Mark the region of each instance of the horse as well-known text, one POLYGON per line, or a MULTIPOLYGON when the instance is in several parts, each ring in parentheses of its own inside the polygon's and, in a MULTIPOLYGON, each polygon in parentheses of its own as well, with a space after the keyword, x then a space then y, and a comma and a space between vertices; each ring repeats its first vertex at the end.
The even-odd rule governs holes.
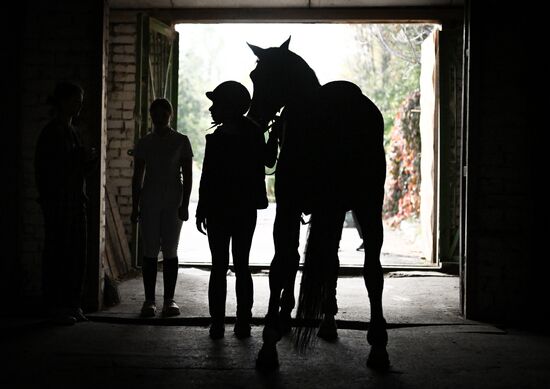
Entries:
MULTIPOLYGON (((257 59, 256 68, 249 74, 253 84, 253 95, 248 117, 266 131, 275 131, 279 142, 279 153, 275 175, 276 216, 273 229, 275 253, 269 271, 270 298, 263 333, 263 344, 256 361, 257 368, 270 370, 278 367, 277 342, 291 329, 291 313, 295 305, 294 286, 300 258, 298 250, 300 225, 302 214, 310 215, 310 231, 308 236, 296 318, 298 323, 321 321, 318 336, 330 340, 337 338, 335 316, 337 312, 336 291, 339 264, 338 251, 345 215, 348 210, 354 210, 363 233, 365 259, 362 273, 368 293, 371 311, 367 340, 371 347, 367 362, 370 368, 385 369, 390 365, 386 347, 388 339, 382 305, 383 277, 380 255, 383 239, 382 211, 386 165, 383 143, 383 117, 376 105, 354 84, 348 81, 333 81, 321 86, 312 68, 297 54, 289 50, 290 37, 279 47, 263 48, 247 43, 257 59)), ((312 327, 303 324, 297 326, 293 334, 300 349, 307 349, 312 343, 312 327)))

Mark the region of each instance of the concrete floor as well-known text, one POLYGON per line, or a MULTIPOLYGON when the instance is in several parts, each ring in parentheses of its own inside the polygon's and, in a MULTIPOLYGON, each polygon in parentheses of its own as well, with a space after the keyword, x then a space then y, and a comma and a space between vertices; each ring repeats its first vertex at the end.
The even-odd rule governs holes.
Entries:
MULTIPOLYGON (((121 304, 108 310, 90 315, 92 321, 69 327, 57 327, 40 320, 6 318, 2 320, 1 350, 3 358, 0 388, 92 387, 157 388, 474 388, 550 388, 550 337, 509 329, 505 330, 486 324, 463 320, 458 313, 458 278, 436 273, 390 273, 386 275, 385 303, 387 319, 390 327, 388 348, 392 363, 391 371, 382 375, 365 367, 368 348, 364 330, 348 329, 365 327, 368 320, 368 306, 361 278, 340 278, 338 287, 339 313, 339 340, 333 344, 321 341, 306 355, 295 352, 289 339, 283 339, 279 345, 281 369, 266 376, 254 369, 255 358, 261 345, 261 325, 254 325, 251 339, 239 340, 232 335, 230 323, 226 325, 226 338, 213 342, 208 336, 206 310, 206 288, 209 273, 193 269, 181 269, 177 297, 183 314, 180 318, 140 320, 137 315, 143 296, 139 277, 120 284, 121 304)), ((259 323, 265 312, 267 279, 266 275, 255 275, 255 317, 259 323)), ((228 315, 234 315, 234 277, 229 276, 228 315)), ((163 282, 159 276, 159 294, 163 282)))
MULTIPOLYGON (((394 323, 439 324, 460 323, 464 322, 460 315, 458 278, 437 272, 419 271, 391 272, 385 275, 384 307, 387 321, 394 323)), ((209 271, 192 268, 180 268, 175 299, 182 311, 181 317, 208 317, 208 302, 207 295, 209 271)), ((367 292, 362 277, 340 277, 338 282, 337 297, 339 308, 337 319, 348 321, 358 321, 369 322, 369 308, 367 292)), ((144 297, 141 276, 122 282, 118 288, 122 303, 95 315, 107 318, 134 319, 138 316, 144 297)), ((262 319, 267 311, 269 295, 268 274, 264 272, 254 275, 254 299, 253 316, 262 319)), ((226 316, 234 316, 236 312, 235 287, 235 278, 231 271, 227 279, 228 287, 226 316)), ((162 271, 159 265, 157 288, 158 301, 162 302, 162 271)), ((298 273, 295 289, 295 296, 299 295, 300 273, 298 273)))

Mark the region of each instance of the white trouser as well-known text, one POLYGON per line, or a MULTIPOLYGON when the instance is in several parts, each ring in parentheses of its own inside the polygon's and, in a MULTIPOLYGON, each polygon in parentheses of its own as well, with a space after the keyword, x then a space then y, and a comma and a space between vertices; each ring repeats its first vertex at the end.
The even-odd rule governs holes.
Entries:
POLYGON ((173 258, 177 257, 177 251, 182 223, 178 216, 178 207, 163 207, 160 205, 142 207, 140 214, 140 223, 144 257, 156 258, 161 250, 164 258, 173 258))

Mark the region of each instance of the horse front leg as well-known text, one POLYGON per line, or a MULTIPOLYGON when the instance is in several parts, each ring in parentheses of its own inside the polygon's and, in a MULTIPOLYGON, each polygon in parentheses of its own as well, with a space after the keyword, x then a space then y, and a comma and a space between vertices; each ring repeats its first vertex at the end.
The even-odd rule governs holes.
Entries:
POLYGON ((284 334, 290 331, 291 312, 294 306, 294 284, 300 258, 298 250, 299 243, 300 221, 301 212, 295 208, 278 204, 273 234, 275 249, 275 255, 270 267, 269 281, 270 291, 269 305, 263 335, 263 344, 256 361, 257 369, 270 370, 277 368, 279 364, 276 345, 284 334))
MULTIPOLYGON (((299 255, 297 261, 283 261, 276 255, 271 265, 269 277, 270 293, 268 311, 263 332, 263 344, 256 361, 257 368, 264 370, 273 370, 279 366, 277 348, 277 344, 284 334, 289 333, 291 328, 290 323, 291 318, 290 316, 293 306, 293 300, 291 307, 289 302, 285 300, 285 293, 290 286, 289 279, 295 280, 297 265, 292 262, 299 262, 299 255), (283 299, 281 299, 281 293, 283 293, 283 299)), ((294 282, 292 282, 291 297, 294 299, 293 291, 294 287, 294 282)), ((289 259, 288 255, 285 259, 289 259)))
POLYGON ((268 311, 265 319, 265 323, 262 335, 263 343, 258 355, 256 362, 256 368, 263 370, 271 370, 276 369, 279 365, 277 349, 277 344, 282 336, 279 320, 279 309, 283 284, 284 270, 280 259, 276 254, 270 266, 269 281, 270 295, 269 300, 268 311))

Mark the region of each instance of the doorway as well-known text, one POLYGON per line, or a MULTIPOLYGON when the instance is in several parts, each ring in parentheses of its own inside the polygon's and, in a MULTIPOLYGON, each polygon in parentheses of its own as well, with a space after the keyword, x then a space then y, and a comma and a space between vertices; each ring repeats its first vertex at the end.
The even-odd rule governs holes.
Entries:
MULTIPOLYGON (((221 25, 218 19, 203 19, 206 23, 191 23, 187 12, 178 20, 186 20, 186 24, 174 26, 175 28, 166 27, 176 33, 174 41, 179 41, 180 45, 177 50, 173 50, 172 56, 166 55, 160 58, 168 59, 180 57, 181 61, 172 62, 172 69, 179 68, 179 77, 174 77, 177 81, 179 93, 170 98, 176 100, 178 121, 175 127, 192 138, 203 139, 210 125, 208 114, 209 101, 204 94, 207 90, 211 90, 222 81, 233 79, 240 81, 252 92, 252 87, 248 75, 253 68, 255 59, 247 46, 246 42, 265 47, 279 45, 291 35, 290 49, 303 56, 316 72, 322 83, 339 78, 350 79, 349 73, 341 73, 323 78, 322 66, 316 65, 315 60, 308 57, 308 50, 312 47, 317 56, 334 54, 336 49, 331 51, 328 44, 337 33, 330 34, 330 39, 321 47, 307 44, 305 49, 299 48, 299 35, 316 36, 316 32, 309 32, 302 34, 289 30, 292 26, 321 27, 332 26, 340 28, 351 25, 336 23, 305 24, 301 23, 269 23, 264 26, 274 29, 283 26, 285 31, 277 30, 272 37, 262 38, 258 32, 257 25, 246 23, 228 24, 226 19, 221 25), (223 55, 223 48, 232 46, 219 44, 215 45, 215 39, 206 40, 205 44, 198 45, 200 33, 180 30, 182 26, 200 26, 204 28, 240 26, 253 26, 252 31, 242 35, 241 39, 234 39, 240 46, 243 58, 247 58, 244 62, 238 61, 234 69, 239 69, 240 73, 222 73, 218 70, 218 76, 201 88, 196 88, 194 92, 187 95, 196 97, 196 99, 188 99, 180 93, 185 89, 181 86, 182 74, 189 78, 188 84, 197 80, 198 75, 186 70, 197 70, 203 75, 214 69, 212 58, 212 53, 208 54, 208 50, 215 50, 215 55, 223 59, 224 69, 231 69, 229 62, 239 58, 235 50, 230 50, 230 55, 223 55), (188 53, 200 54, 205 51, 203 62, 196 58, 196 66, 185 65, 184 57, 185 53, 180 50, 184 44, 192 44, 194 41, 197 46, 188 53), (187 126, 182 120, 183 110, 193 106, 203 109, 204 120, 201 125, 199 116, 191 117, 196 121, 187 126), (194 135, 186 131, 195 127, 199 132, 194 135)), ((460 214, 460 201, 455 201, 455 207, 448 207, 449 202, 442 201, 442 188, 449 188, 445 181, 450 176, 447 172, 455 172, 453 177, 459 180, 460 176, 455 173, 460 171, 456 164, 461 159, 453 157, 452 161, 455 165, 448 163, 449 157, 445 156, 448 145, 443 139, 456 140, 453 144, 456 148, 452 155, 460 156, 460 121, 453 121, 453 133, 442 127, 442 123, 446 125, 461 115, 460 100, 461 88, 457 87, 451 91, 439 92, 440 86, 439 77, 451 80, 444 86, 461 85, 461 78, 453 78, 445 71, 451 68, 455 76, 461 67, 461 58, 450 60, 448 55, 446 64, 441 65, 440 50, 439 45, 444 39, 433 38, 432 55, 434 59, 428 70, 431 75, 428 79, 433 91, 432 118, 433 144, 434 154, 432 160, 432 165, 440 168, 432 172, 434 180, 431 191, 435 198, 430 208, 431 212, 430 221, 434 227, 431 232, 432 239, 431 244, 437 248, 431 264, 420 255, 411 256, 414 261, 421 260, 420 266, 416 263, 412 265, 403 263, 396 265, 388 262, 384 265, 387 277, 386 289, 388 293, 385 298, 390 304, 394 304, 394 314, 402 312, 405 301, 418 301, 418 305, 410 312, 412 316, 406 320, 411 320, 420 305, 426 309, 426 317, 430 316, 432 307, 444 305, 452 315, 458 314, 458 280, 438 272, 411 271, 401 272, 393 270, 439 270, 439 257, 441 242, 442 214, 446 212, 455 215, 460 214), (411 290, 417 290, 422 296, 411 296, 411 290), (451 115, 446 111, 453 111, 455 115, 451 115), (429 301, 422 300, 425 296, 429 301), (448 63, 452 61, 452 68, 448 63), (453 99, 449 98, 451 94, 453 99)), ((208 271, 202 272, 193 268, 202 267, 209 269, 210 261, 210 254, 207 239, 196 231, 193 221, 194 209, 190 209, 191 222, 184 223, 179 255, 181 260, 180 265, 181 282, 188 286, 182 287, 181 301, 187 301, 191 298, 198 303, 194 306, 204 308, 205 297, 202 292, 207 281, 208 271), (193 291, 192 296, 188 295, 190 284, 193 291)), ((255 292, 260 293, 255 300, 259 302, 267 300, 268 286, 266 277, 262 277, 267 269, 273 255, 271 231, 274 213, 267 210, 259 212, 258 224, 252 249, 251 260, 252 265, 258 267, 253 270, 261 270, 255 276, 262 280, 255 292)), ((356 249, 360 243, 357 231, 353 226, 353 218, 348 214, 343 231, 344 236, 341 255, 343 270, 351 270, 348 274, 357 275, 361 268, 364 254, 356 249), (352 262, 354 257, 356 262, 352 262)), ((358 278, 346 278, 339 290, 339 299, 345 299, 350 296, 355 296, 358 288, 362 289, 362 280, 358 278)), ((124 283, 128 290, 122 290, 122 294, 136 296, 125 300, 128 312, 135 312, 135 298, 139 300, 142 288, 138 279, 134 284, 124 283)), ((421 110, 416 103, 407 110, 407 104, 396 104, 394 113, 401 108, 419 121, 421 110)), ((200 175, 200 167, 196 166, 194 174, 195 190, 197 189, 200 175)), ((195 160, 202 161, 201 148, 194 145, 195 160)), ((460 45, 455 42, 451 45, 454 49, 454 53, 461 54, 460 45)), ((362 86, 363 92, 375 100, 372 92, 362 86)), ((265 306, 259 305, 256 314, 263 314, 265 306)), ((179 17, 170 11, 168 20, 173 20, 179 17)), ((306 237, 307 227, 303 227, 302 236, 302 242, 306 237)), ((460 35, 460 23, 457 24, 455 37, 460 35)), ((268 188, 273 185, 272 178, 268 175, 268 188)), ((386 244, 391 243, 390 235, 386 233, 386 244)), ((171 81, 166 81, 155 85, 170 85, 171 81)), ((148 84, 147 76, 142 81, 142 86, 148 84)), ((147 72, 140 70, 138 62, 138 72, 144 76, 147 72)), ((414 101, 415 96, 407 96, 409 102, 414 101)), ((349 307, 359 307, 356 303, 350 302, 349 307)), ((332 57, 349 58, 346 54, 332 57)), ((385 23, 389 25, 399 27, 398 23, 385 23)), ((364 293, 357 295, 359 299, 365 298, 364 293)), ((454 216, 445 218, 445 220, 455 220, 454 216)), ((136 120, 140 120, 147 116, 141 115, 136 120)), ((327 13, 324 20, 331 20, 327 13)), ((438 37, 442 37, 442 31, 438 31, 438 37)), ((136 100, 136 111, 140 110, 136 100)), ((422 20, 427 23, 436 20, 422 20)), ((142 55, 141 65, 146 57, 142 55)), ((205 31, 203 36, 210 37, 205 31)), ((170 74, 178 74, 172 70, 170 74)), ((403 81, 401 76, 397 81, 403 81)), ((196 315, 195 311, 188 313, 196 315)), ((416 233, 417 229, 410 229, 416 233)), ((423 42, 429 39, 424 37, 423 42)), ((160 30, 168 33, 166 29, 160 30)), ((233 280, 234 276, 227 279, 233 280)), ((406 20, 418 20, 412 18, 406 20)), ((459 197, 453 197, 453 201, 459 197)), ((295 287, 299 287, 298 281, 295 287)), ((157 288, 161 285, 159 281, 157 288)), ((118 307, 123 310, 123 306, 118 307)))
MULTIPOLYGON (((291 36, 290 49, 303 57, 315 71, 321 83, 342 79, 353 81, 380 107, 385 119, 385 140, 388 168, 384 213, 385 227, 385 241, 382 251, 382 264, 387 268, 415 268, 436 267, 438 263, 435 245, 437 238, 436 214, 437 178, 434 172, 437 161, 437 104, 435 75, 437 71, 436 36, 440 26, 435 24, 304 24, 300 23, 240 24, 176 24, 179 35, 179 57, 178 130, 190 138, 195 156, 194 189, 191 199, 190 215, 194 215, 198 194, 198 185, 204 153, 204 135, 212 131, 208 109, 210 102, 204 94, 226 79, 239 81, 252 92, 252 85, 249 76, 256 60, 246 43, 264 47, 277 46, 291 36), (422 168, 421 157, 425 155, 426 161, 432 161, 422 168), (420 96, 426 96, 423 106, 420 96), (426 183, 419 178, 426 175, 426 183), (425 80, 421 83, 421 73, 425 80)), ((267 171, 267 186, 270 202, 268 209, 259 211, 258 221, 251 252, 251 264, 260 268, 267 268, 273 256, 272 229, 275 212, 273 189, 274 177, 267 171)), ((209 267, 210 255, 207 239, 196 230, 193 223, 184 223, 178 254, 182 266, 209 267)), ((363 259, 360 236, 355 226, 352 214, 348 212, 344 225, 339 257, 343 267, 362 267, 363 259)), ((307 233, 307 226, 302 226, 300 251, 304 250, 307 233)))

